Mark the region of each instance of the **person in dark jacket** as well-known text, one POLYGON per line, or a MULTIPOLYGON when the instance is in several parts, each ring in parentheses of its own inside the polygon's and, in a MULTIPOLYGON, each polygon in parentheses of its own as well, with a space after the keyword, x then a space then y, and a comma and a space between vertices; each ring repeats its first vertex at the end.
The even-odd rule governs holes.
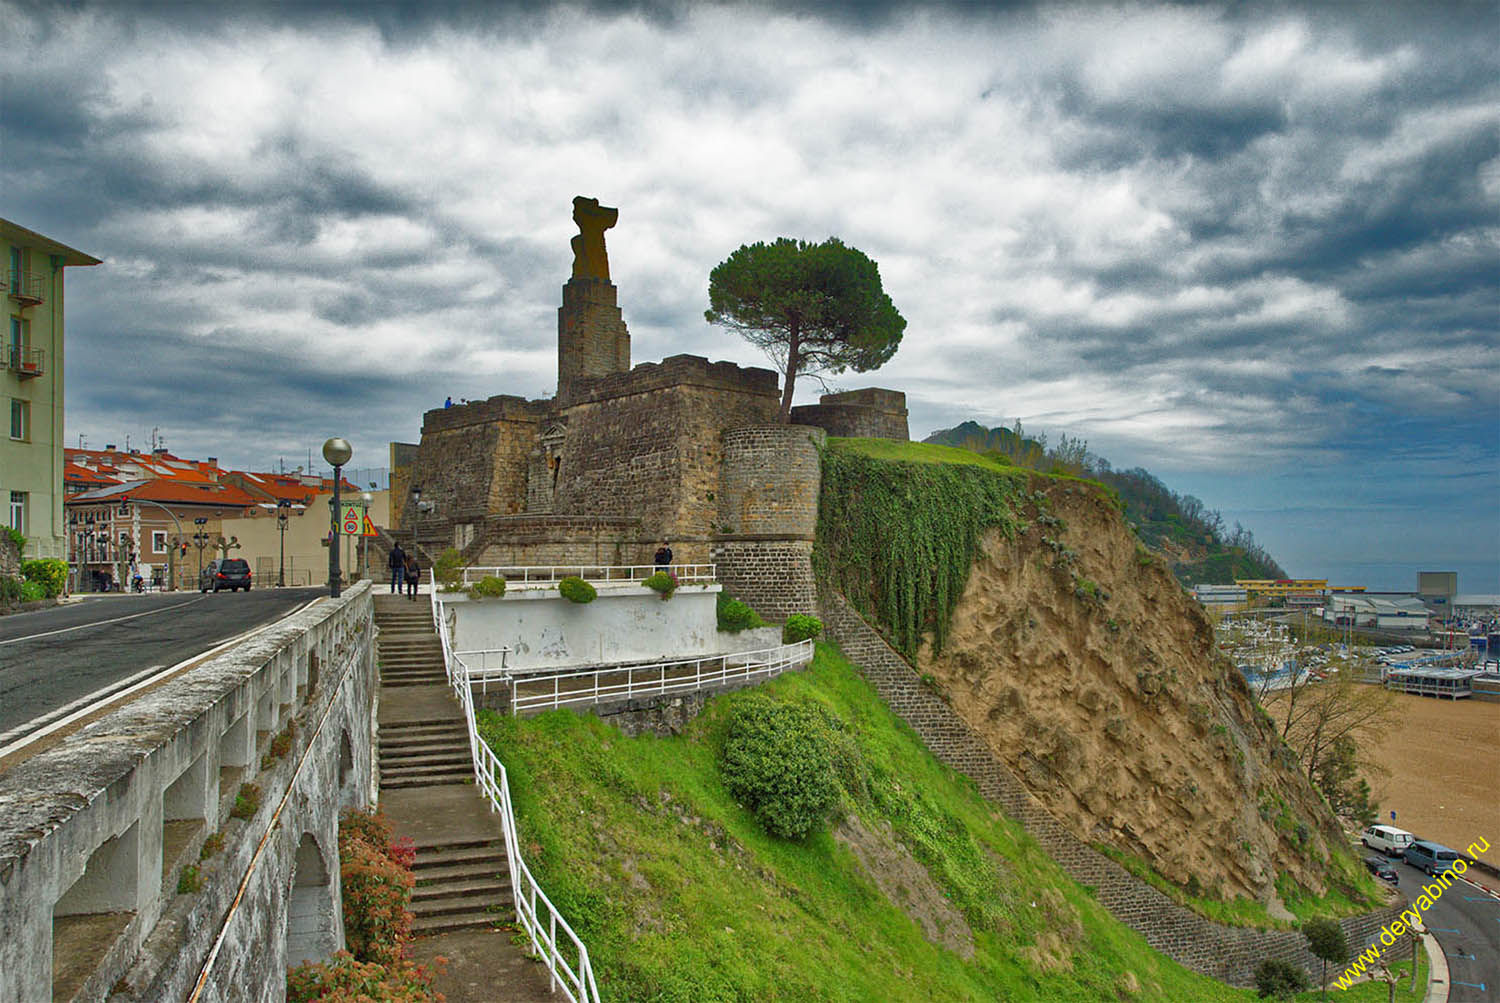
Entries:
POLYGON ((654 555, 654 564, 661 569, 671 565, 673 558, 673 553, 668 544, 664 542, 654 555))
POLYGON ((418 586, 420 579, 420 569, 415 552, 405 555, 405 577, 408 599, 415 601, 418 586))
POLYGON ((404 580, 406 556, 399 543, 396 543, 390 553, 388 565, 391 572, 391 594, 400 594, 402 584, 404 580))

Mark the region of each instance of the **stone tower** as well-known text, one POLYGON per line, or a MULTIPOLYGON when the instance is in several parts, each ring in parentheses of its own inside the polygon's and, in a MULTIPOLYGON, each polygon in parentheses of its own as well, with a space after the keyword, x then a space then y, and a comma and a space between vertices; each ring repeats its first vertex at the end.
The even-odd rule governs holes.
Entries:
POLYGON ((630 371, 631 366, 629 335, 617 302, 617 289, 610 279, 604 232, 616 224, 618 209, 600 205, 597 199, 580 196, 573 200, 573 218, 581 232, 571 240, 574 257, 572 277, 563 288, 562 304, 558 313, 558 402, 565 403, 572 399, 576 380, 630 371))

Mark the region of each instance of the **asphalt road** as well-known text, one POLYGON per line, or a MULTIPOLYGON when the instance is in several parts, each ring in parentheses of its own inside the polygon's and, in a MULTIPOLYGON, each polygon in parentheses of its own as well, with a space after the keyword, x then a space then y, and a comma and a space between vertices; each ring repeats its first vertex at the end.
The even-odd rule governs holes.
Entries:
POLYGON ((277 620, 326 591, 315 588, 209 593, 185 592, 95 596, 76 603, 0 618, 0 735, 8 734, 62 707, 148 669, 170 667, 208 649, 220 641, 277 620))
MULTIPOLYGON (((1455 881, 1425 914, 1426 925, 1440 944, 1448 961, 1450 973, 1450 1003, 1500 1003, 1500 900, 1466 883, 1455 881)), ((1415 901, 1423 885, 1434 881, 1416 868, 1396 861, 1400 889, 1415 901)), ((1350 946, 1357 953, 1369 945, 1350 946)), ((1494 879, 1481 878, 1493 886, 1494 879)))

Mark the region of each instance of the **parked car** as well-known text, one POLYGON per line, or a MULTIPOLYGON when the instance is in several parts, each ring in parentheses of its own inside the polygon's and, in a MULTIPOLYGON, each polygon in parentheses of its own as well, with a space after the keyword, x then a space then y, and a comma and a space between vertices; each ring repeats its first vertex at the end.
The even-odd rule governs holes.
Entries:
POLYGON ((1414 834, 1392 826, 1376 824, 1368 827, 1361 832, 1361 843, 1367 848, 1377 850, 1389 856, 1402 857, 1406 850, 1415 840, 1414 834))
POLYGON ((1451 870, 1458 859, 1457 852, 1442 845, 1423 840, 1416 840, 1405 851, 1404 858, 1406 863, 1423 871, 1430 877, 1451 870))
POLYGON ((210 562, 202 571, 199 583, 200 591, 206 593, 210 591, 216 592, 226 588, 233 591, 242 588, 248 591, 251 587, 252 577, 248 562, 243 559, 218 559, 210 562))
POLYGON ((1365 856, 1362 861, 1371 874, 1382 880, 1395 884, 1399 883, 1399 876, 1394 867, 1388 859, 1376 856, 1365 856))

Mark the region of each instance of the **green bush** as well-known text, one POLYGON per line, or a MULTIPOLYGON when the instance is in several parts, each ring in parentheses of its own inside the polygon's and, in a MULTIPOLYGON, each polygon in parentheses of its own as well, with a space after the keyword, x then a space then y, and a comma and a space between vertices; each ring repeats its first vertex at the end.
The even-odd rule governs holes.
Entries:
POLYGON ((45 599, 46 595, 44 587, 38 582, 28 580, 24 580, 20 583, 19 598, 23 601, 37 601, 45 599))
POLYGON ((22 574, 25 579, 38 583, 43 588, 46 598, 54 598, 61 594, 66 586, 69 565, 64 560, 53 558, 27 561, 22 563, 22 574))
POLYGON ((838 802, 839 790, 833 763, 832 743, 823 717, 810 706, 779 701, 757 694, 737 703, 731 713, 719 763, 719 772, 730 794, 754 814, 771 836, 799 840, 821 828, 838 802))
POLYGON ((19 578, 5 577, 0 577, 0 603, 9 603, 21 601, 22 597, 23 580, 19 578))
POLYGON ((592 602, 597 596, 597 590, 590 584, 577 576, 570 576, 562 579, 558 584, 558 590, 563 597, 574 603, 584 604, 592 602))
POLYGON ((737 632, 748 629, 766 626, 765 621, 747 604, 734 598, 724 589, 717 594, 716 601, 717 625, 719 630, 729 632, 737 632))
POLYGON ((783 627, 782 640, 784 644, 789 644, 818 637, 822 632, 823 626, 818 618, 806 615, 794 614, 788 618, 783 627))
POLYGON ((643 581, 645 586, 660 594, 664 600, 669 598, 679 585, 676 576, 667 571, 657 571, 643 581))
POLYGON ((470 598, 478 600, 503 597, 506 591, 506 580, 500 577, 488 576, 469 586, 466 591, 470 598))
POLYGON ((189 864, 184 866, 179 875, 179 880, 177 884, 177 894, 190 894, 195 893, 203 887, 203 880, 200 870, 196 865, 189 864))
POLYGON ((461 587, 462 556, 456 548, 447 548, 440 553, 433 565, 433 573, 435 578, 446 592, 458 591, 461 587))
POLYGON ((329 962, 308 962, 288 971, 287 980, 287 1003, 430 1003, 442 997, 433 990, 431 975, 424 966, 402 959, 386 964, 360 962, 348 953, 340 951, 329 962))
POLYGON ((18 555, 23 555, 26 541, 26 537, 16 529, 7 527, 5 532, 14 545, 18 555))
POLYGON ((1304 972, 1296 966, 1286 961, 1277 959, 1265 959, 1255 970, 1255 982, 1259 998, 1273 997, 1283 1000, 1292 998, 1295 994, 1308 989, 1308 981, 1304 972))

